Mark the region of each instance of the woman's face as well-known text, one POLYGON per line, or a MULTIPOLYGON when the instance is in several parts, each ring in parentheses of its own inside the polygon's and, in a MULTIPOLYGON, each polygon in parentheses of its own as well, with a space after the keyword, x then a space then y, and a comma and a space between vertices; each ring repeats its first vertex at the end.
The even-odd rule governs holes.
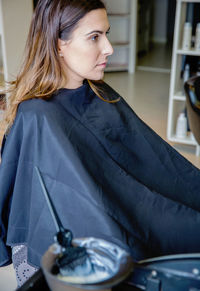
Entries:
POLYGON ((64 41, 59 39, 58 46, 59 51, 61 58, 61 62, 63 66, 66 73, 67 79, 66 88, 76 88, 82 85, 83 79, 98 80, 103 77, 108 57, 110 55, 113 53, 113 49, 110 43, 107 38, 107 34, 109 30, 109 24, 107 14, 105 9, 96 9, 88 13, 79 21, 78 25, 73 32, 70 40, 64 41))

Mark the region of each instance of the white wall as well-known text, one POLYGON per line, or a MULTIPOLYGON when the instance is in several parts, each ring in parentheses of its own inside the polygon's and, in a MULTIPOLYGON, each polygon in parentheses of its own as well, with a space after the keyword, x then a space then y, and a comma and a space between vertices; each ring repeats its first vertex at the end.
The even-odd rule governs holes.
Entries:
POLYGON ((4 72, 4 76, 7 81, 11 80, 15 77, 22 59, 23 54, 27 36, 32 16, 33 10, 33 5, 32 0, 0 0, 0 26, 2 34, 1 33, 2 47, 2 52, 4 72))
POLYGON ((152 18, 153 25, 152 30, 152 34, 151 38, 153 42, 160 42, 165 43, 167 40, 167 8, 168 0, 153 0, 153 20, 152 18))

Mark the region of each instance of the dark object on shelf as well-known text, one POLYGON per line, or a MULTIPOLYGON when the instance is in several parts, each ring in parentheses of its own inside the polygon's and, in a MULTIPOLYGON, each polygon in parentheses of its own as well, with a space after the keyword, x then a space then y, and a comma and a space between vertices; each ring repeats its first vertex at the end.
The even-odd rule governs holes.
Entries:
POLYGON ((184 73, 186 65, 188 64, 190 69, 189 72, 190 78, 197 76, 197 74, 200 74, 200 56, 183 55, 182 57, 182 61, 180 77, 183 78, 184 73))
POLYGON ((199 145, 200 143, 200 76, 196 76, 192 78, 190 78, 186 83, 185 81, 184 87, 186 94, 186 102, 187 112, 190 128, 193 133, 195 138, 199 145))

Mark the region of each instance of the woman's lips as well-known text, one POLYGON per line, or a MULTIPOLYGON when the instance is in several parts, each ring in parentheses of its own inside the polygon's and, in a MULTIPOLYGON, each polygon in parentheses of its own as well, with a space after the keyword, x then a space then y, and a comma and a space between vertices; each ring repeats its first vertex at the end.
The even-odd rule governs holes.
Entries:
POLYGON ((99 67, 106 67, 107 62, 105 62, 103 63, 96 65, 99 67))

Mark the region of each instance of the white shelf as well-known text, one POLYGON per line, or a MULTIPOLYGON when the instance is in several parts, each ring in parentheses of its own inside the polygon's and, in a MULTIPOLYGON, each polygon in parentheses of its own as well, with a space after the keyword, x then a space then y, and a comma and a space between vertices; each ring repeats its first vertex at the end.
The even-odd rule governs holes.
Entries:
POLYGON ((167 132, 167 137, 171 142, 184 144, 191 145, 198 147, 197 142, 189 136, 185 138, 179 138, 175 135, 177 119, 180 112, 183 112, 186 106, 185 101, 186 103, 186 97, 183 91, 180 90, 183 88, 183 81, 180 76, 181 71, 182 67, 182 57, 187 55, 194 56, 200 56, 200 51, 196 51, 195 49, 185 50, 181 49, 183 31, 184 23, 186 22, 187 8, 187 3, 200 3, 200 0, 192 0, 194 1, 186 0, 177 0, 175 21, 174 36, 173 44, 172 61, 170 82, 169 99, 168 117, 167 132))
POLYGON ((194 140, 189 136, 185 138, 177 138, 176 135, 172 135, 169 139, 170 141, 176 143, 180 143, 184 144, 197 146, 197 142, 194 140))
POLYGON ((184 94, 182 94, 184 93, 180 91, 176 93, 173 97, 174 100, 181 101, 186 101, 186 98, 184 94))
MULTIPOLYGON (((199 3, 199 0, 180 0, 180 2, 183 2, 183 3, 199 3)), ((179 1, 179 0, 178 0, 179 1)))
POLYGON ((109 65, 106 69, 106 71, 120 71, 125 70, 133 74, 135 70, 136 48, 136 30, 135 28, 137 24, 137 0, 104 0, 105 4, 107 8, 109 21, 111 29, 110 33, 108 37, 114 49, 114 52, 112 56, 109 56, 109 65))
POLYGON ((194 50, 196 49, 186 50, 178 49, 177 52, 177 54, 184 55, 185 55, 200 56, 200 51, 194 50))

